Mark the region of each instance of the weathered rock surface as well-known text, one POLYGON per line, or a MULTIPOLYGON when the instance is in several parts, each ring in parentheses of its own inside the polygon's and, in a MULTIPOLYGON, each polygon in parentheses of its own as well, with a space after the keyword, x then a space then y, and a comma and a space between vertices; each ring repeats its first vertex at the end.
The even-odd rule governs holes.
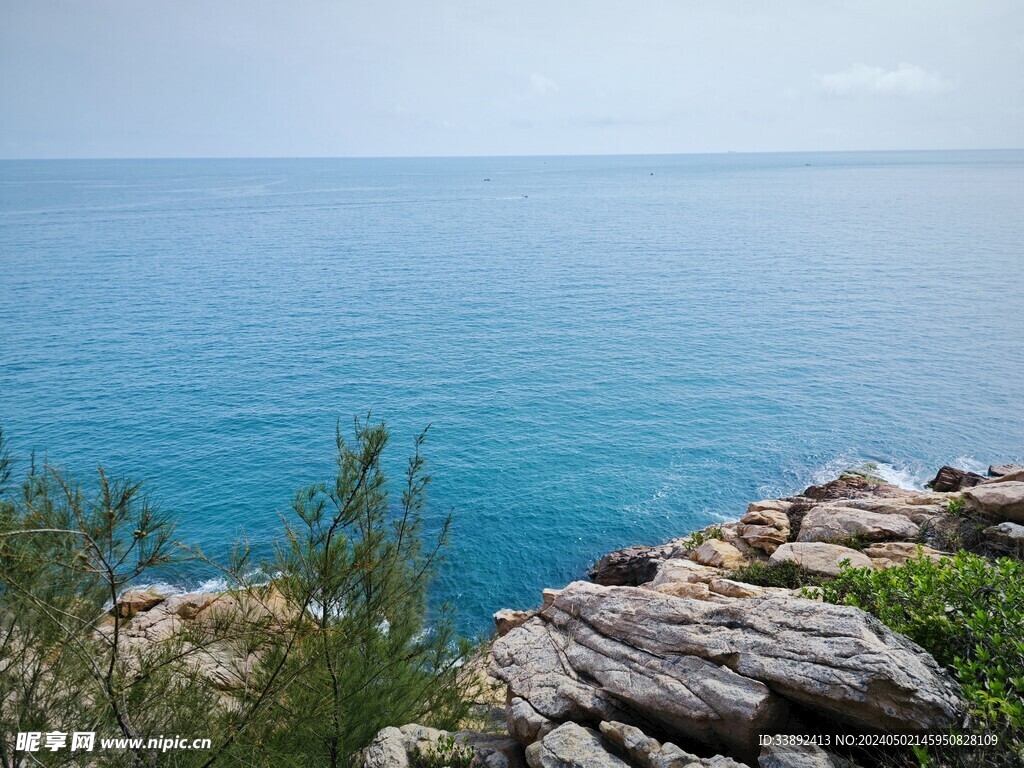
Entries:
POLYGON ((114 611, 115 615, 121 618, 130 618, 138 613, 150 610, 164 601, 166 596, 150 590, 129 590, 122 594, 116 602, 114 611))
POLYGON ((737 762, 728 757, 718 756, 703 759, 689 753, 670 743, 663 744, 648 736, 640 729, 634 726, 616 722, 601 722, 600 732, 613 751, 628 757, 631 763, 639 768, 747 768, 742 764, 737 762))
MULTIPOLYGON (((750 546, 770 554, 782 544, 788 541, 790 533, 790 524, 788 516, 783 509, 758 508, 748 510, 741 520, 737 530, 740 537, 750 546)), ((793 505, 787 504, 787 509, 793 505)))
POLYGON ((993 478, 998 478, 1017 473, 1024 473, 1024 465, 1018 464, 1003 464, 999 465, 993 465, 988 468, 988 475, 993 478))
POLYGON ((762 511, 775 511, 785 513, 792 508, 793 503, 783 499, 766 499, 749 503, 747 509, 747 514, 762 511))
POLYGON ((611 754, 605 749, 597 732, 580 726, 575 723, 569 722, 562 725, 547 735, 540 741, 535 742, 526 749, 526 760, 530 768, 631 768, 628 763, 611 754))
POLYGON ((745 598, 775 596, 793 596, 789 589, 758 586, 723 578, 718 578, 708 583, 709 591, 714 594, 731 598, 745 598))
POLYGON ((848 561, 850 566, 856 568, 873 567, 872 562, 868 556, 859 551, 838 545, 818 542, 795 542, 781 545, 770 558, 768 563, 794 562, 811 573, 827 576, 835 576, 839 574, 843 562, 848 561))
POLYGON ((950 466, 943 466, 938 471, 934 479, 928 483, 927 487, 939 492, 959 491, 977 485, 987 479, 976 473, 958 469, 950 466))
POLYGON ((1010 522, 1005 522, 986 528, 982 533, 985 540, 990 547, 996 551, 1015 556, 1024 556, 1024 525, 1010 522))
POLYGON ((442 739, 451 738, 459 745, 471 750, 476 758, 474 764, 484 768, 522 768, 523 764, 518 743, 508 736, 470 731, 447 732, 415 724, 408 724, 399 728, 391 727, 382 729, 362 754, 357 764, 363 768, 408 768, 412 765, 415 751, 428 754, 435 749, 442 739))
POLYGON ((874 512, 881 514, 900 515, 909 519, 919 525, 937 515, 944 513, 949 500, 958 496, 958 494, 946 494, 930 493, 912 497, 898 498, 877 498, 838 500, 828 503, 832 506, 847 507, 874 512))
POLYGON ((516 627, 521 625, 531 618, 536 615, 537 611, 526 611, 507 609, 503 609, 494 613, 493 617, 496 627, 499 636, 503 636, 516 627))
POLYGON ((887 542, 883 543, 877 543, 865 548, 862 553, 870 557, 875 568, 885 568, 905 565, 908 560, 924 557, 936 562, 942 559, 950 557, 949 553, 939 551, 930 547, 911 542, 887 542))
POLYGON ((722 575, 722 570, 687 559, 676 558, 663 561, 660 565, 654 580, 643 586, 668 594, 676 594, 676 586, 680 584, 693 584, 706 585, 722 575))
POLYGON ((405 748, 405 740, 403 734, 396 727, 388 727, 379 731, 364 753, 362 763, 363 768, 409 768, 410 760, 405 748))
MULTIPOLYGON (((527 703, 535 721, 597 723, 609 720, 638 726, 651 725, 667 735, 723 746, 738 755, 757 753, 757 735, 777 731, 786 718, 789 702, 796 702, 862 727, 911 732, 942 730, 956 721, 963 705, 955 683, 923 650, 857 609, 798 599, 738 599, 719 604, 665 596, 647 589, 612 587, 577 582, 564 589, 547 611, 496 641, 492 651, 492 674, 508 683, 511 697, 527 703)), ((514 723, 514 732, 526 742, 537 729, 534 725, 514 723)))
POLYGON ((845 473, 838 478, 819 486, 810 486, 799 495, 805 499, 821 501, 841 499, 880 497, 898 497, 913 496, 915 492, 907 490, 862 473, 845 473))
POLYGON ((739 550, 734 545, 721 540, 711 539, 704 542, 695 550, 691 553, 690 558, 695 562, 712 567, 729 569, 736 568, 746 564, 747 560, 739 550))
POLYGON ((661 562, 666 559, 684 557, 689 550, 689 538, 679 538, 657 547, 637 546, 615 551, 601 558, 591 570, 588 576, 595 583, 607 586, 637 586, 653 579, 661 562))
POLYGON ((981 514, 1005 521, 1024 523, 1024 482, 1016 481, 1004 481, 998 477, 997 481, 985 483, 966 490, 964 496, 970 509, 981 514))
POLYGON ((856 537, 871 541, 877 541, 891 539, 913 539, 919 534, 919 527, 906 517, 896 514, 885 514, 836 505, 823 505, 812 508, 804 517, 797 538, 798 542, 833 542, 852 537, 856 537))
POLYGON ((814 744, 805 745, 770 745, 763 748, 758 761, 759 768, 856 768, 855 764, 844 758, 832 754, 814 744))

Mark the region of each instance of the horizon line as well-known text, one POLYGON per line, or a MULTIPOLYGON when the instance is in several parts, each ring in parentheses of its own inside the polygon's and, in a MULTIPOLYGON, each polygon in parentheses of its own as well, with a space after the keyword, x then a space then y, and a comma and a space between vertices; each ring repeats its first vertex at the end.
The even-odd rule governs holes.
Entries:
POLYGON ((942 148, 886 149, 802 150, 736 150, 675 152, 581 153, 575 154, 553 153, 531 154, 474 154, 382 155, 153 155, 38 157, 0 157, 0 162, 121 161, 139 160, 163 161, 218 160, 349 160, 482 159, 608 157, 659 157, 733 155, 830 154, 957 152, 1005 152, 1024 151, 1024 147, 994 147, 990 148, 942 148))

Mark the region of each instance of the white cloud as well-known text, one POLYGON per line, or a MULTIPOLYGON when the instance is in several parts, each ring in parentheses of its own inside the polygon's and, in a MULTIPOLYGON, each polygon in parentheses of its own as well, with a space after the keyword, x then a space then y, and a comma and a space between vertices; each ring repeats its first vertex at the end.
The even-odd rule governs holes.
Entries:
POLYGON ((832 95, 843 96, 866 94, 881 94, 912 95, 936 93, 949 89, 952 84, 938 74, 931 73, 916 65, 903 63, 894 69, 888 70, 881 67, 858 63, 838 72, 818 76, 819 84, 824 91, 832 95))
POLYGON ((533 72, 530 77, 532 90, 534 94, 542 96, 555 93, 559 90, 557 83, 550 78, 540 73, 533 72))

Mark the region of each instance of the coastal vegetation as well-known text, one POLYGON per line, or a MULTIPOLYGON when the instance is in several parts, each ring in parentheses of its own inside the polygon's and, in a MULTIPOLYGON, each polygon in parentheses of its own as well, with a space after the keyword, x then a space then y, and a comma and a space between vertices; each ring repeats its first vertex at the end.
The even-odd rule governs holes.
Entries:
POLYGON ((820 594, 828 602, 855 606, 875 616, 891 628, 913 640, 956 676, 970 705, 970 728, 976 733, 999 735, 999 747, 982 751, 950 747, 922 760, 923 764, 980 765, 1024 765, 1024 575, 1024 562, 1011 558, 988 559, 962 551, 951 558, 936 561, 923 556, 908 561, 905 565, 882 570, 844 568, 836 578, 821 585, 820 594))
POLYGON ((849 473, 790 498, 753 501, 739 521, 720 523, 660 545, 631 547, 601 558, 585 581, 545 592, 541 609, 496 613, 499 637, 484 650, 457 635, 451 610, 430 604, 430 588, 448 541, 450 518, 432 538, 424 530, 426 432, 416 439, 397 495, 382 468, 391 437, 385 424, 356 419, 349 439, 338 428, 333 475, 297 490, 269 557, 240 540, 227 562, 216 562, 177 539, 173 518, 151 501, 140 483, 99 472, 88 486, 31 457, 19 479, 0 432, 0 768, 31 766, 310 766, 366 768, 493 768, 679 764, 721 767, 814 757, 814 764, 1006 768, 1024 763, 1024 563, 1019 559, 1024 519, 1024 468, 1015 468, 963 490, 907 492, 869 475, 849 473), (227 590, 164 596, 143 587, 185 560, 220 569, 227 590), (76 731, 126 739, 120 747, 87 752, 30 747, 15 737, 30 732, 47 739, 76 731), (482 664, 500 682, 508 734, 457 729, 481 722, 482 664), (834 735, 838 740, 788 758, 785 744, 764 743, 765 734, 834 735), (164 736, 210 739, 203 747, 165 752, 147 739, 164 736), (858 742, 869 735, 937 737, 933 740, 858 742), (969 529, 973 551, 932 548, 964 539, 969 529))
POLYGON ((228 563, 218 564, 231 588, 225 593, 168 599, 139 617, 161 616, 140 631, 131 617, 161 598, 125 592, 181 560, 206 558, 176 539, 173 519, 150 501, 140 483, 110 477, 101 469, 89 490, 52 466, 30 461, 22 479, 14 482, 14 464, 0 437, 0 767, 15 768, 25 765, 182 766, 346 766, 381 728, 416 721, 453 728, 467 715, 474 681, 459 666, 475 650, 457 635, 448 609, 429 610, 428 593, 447 540, 448 522, 429 544, 423 532, 423 506, 428 480, 421 451, 425 434, 417 438, 399 499, 392 498, 381 460, 390 439, 385 424, 356 420, 350 441, 338 431, 335 476, 297 491, 271 560, 260 564, 248 544, 240 541, 228 563), (121 749, 90 753, 62 749, 29 751, 16 742, 16 733, 68 734, 76 731, 107 737, 142 739, 121 749), (207 749, 166 753, 148 747, 148 738, 163 735, 210 738, 207 749))

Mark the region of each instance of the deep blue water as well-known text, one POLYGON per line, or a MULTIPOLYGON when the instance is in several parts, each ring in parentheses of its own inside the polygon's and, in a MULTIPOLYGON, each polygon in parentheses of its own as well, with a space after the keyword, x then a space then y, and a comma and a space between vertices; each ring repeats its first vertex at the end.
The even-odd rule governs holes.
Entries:
MULTIPOLYGON (((51 460, 84 475, 98 464, 146 479, 153 495, 180 516, 182 535, 216 554, 243 527, 257 545, 268 542, 296 487, 330 472, 335 421, 371 410, 395 431, 391 466, 399 473, 415 432, 430 423, 431 521, 455 509, 454 542, 439 593, 457 606, 467 630, 484 630, 494 609, 535 605, 542 587, 563 585, 605 551, 629 544, 656 542, 742 511, 747 500, 792 491, 845 465, 871 459, 907 483, 943 464, 1021 460, 1024 450, 1024 152, 360 160, 69 161, 0 163, 0 422, 18 452, 48 449, 51 460)), ((186 587, 203 575, 184 571, 175 575, 186 587)))

